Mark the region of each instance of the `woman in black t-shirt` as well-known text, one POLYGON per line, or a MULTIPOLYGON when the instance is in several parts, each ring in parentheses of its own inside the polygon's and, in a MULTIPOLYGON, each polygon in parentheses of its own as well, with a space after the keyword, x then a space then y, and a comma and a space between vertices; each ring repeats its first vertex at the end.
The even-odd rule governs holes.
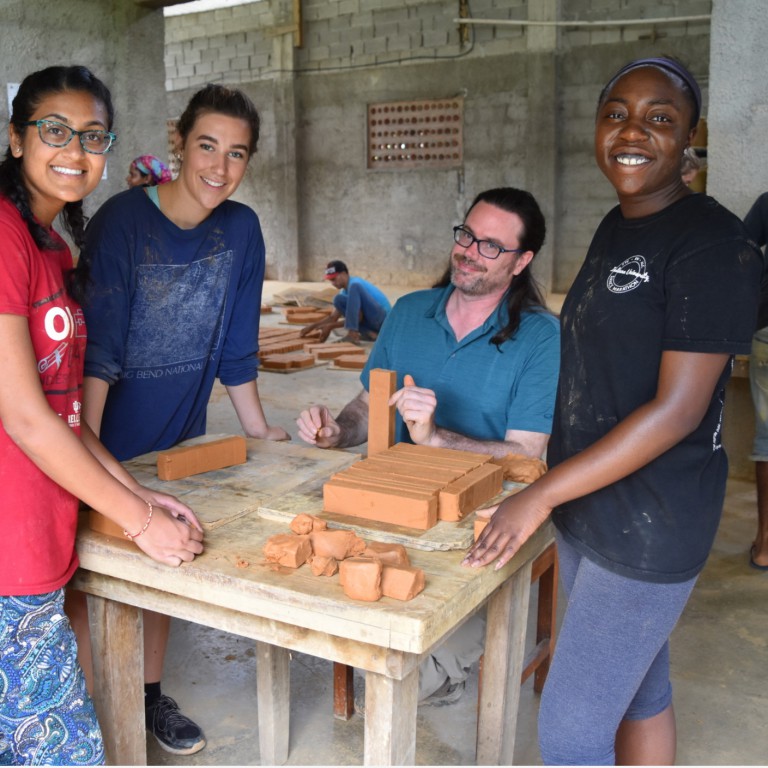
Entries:
POLYGON ((757 307, 761 260, 738 219, 711 198, 690 192, 681 179, 681 161, 694 136, 702 102, 696 79, 677 60, 665 57, 632 61, 612 77, 601 94, 596 119, 595 152, 598 165, 617 191, 619 205, 603 219, 563 308, 561 370, 549 456, 550 471, 530 487, 502 503, 463 563, 470 566, 503 565, 551 514, 556 528, 561 569, 568 605, 539 711, 539 741, 545 764, 661 764, 674 762, 676 736, 669 678, 669 636, 684 607, 713 542, 724 497, 727 463, 721 441, 723 395, 735 353, 748 353, 757 307))

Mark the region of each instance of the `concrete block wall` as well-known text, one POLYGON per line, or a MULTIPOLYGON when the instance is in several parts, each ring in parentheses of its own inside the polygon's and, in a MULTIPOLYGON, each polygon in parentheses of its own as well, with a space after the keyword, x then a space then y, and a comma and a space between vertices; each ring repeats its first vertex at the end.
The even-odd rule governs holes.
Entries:
POLYGON ((0 151, 4 152, 7 146, 8 103, 6 95, 8 83, 19 83, 28 74, 48 66, 79 64, 89 67, 111 90, 116 112, 115 131, 118 135, 118 141, 107 157, 107 178, 85 202, 85 211, 91 213, 111 195, 125 188, 125 179, 130 161, 139 154, 150 153, 165 157, 167 144, 165 122, 167 112, 163 58, 164 35, 162 11, 151 11, 126 0, 64 0, 55 4, 45 0, 1 0, 0 5, 0 71, 2 75, 2 97, 0 101, 0 120, 3 130, 0 140, 0 151))
MULTIPOLYGON (((607 76, 631 56, 673 52, 690 63, 707 91, 710 24, 706 21, 631 24, 550 29, 520 25, 469 26, 469 42, 463 45, 458 24, 459 0, 302 0, 303 47, 292 48, 290 0, 265 0, 238 8, 166 19, 166 81, 169 103, 177 114, 191 94, 206 81, 221 81, 242 87, 253 96, 264 117, 263 143, 238 196, 259 212, 268 242, 268 277, 315 279, 328 259, 343 258, 360 275, 382 282, 427 286, 440 274, 451 245, 450 231, 478 191, 498 184, 526 187, 538 197, 549 223, 547 243, 535 266, 538 278, 552 291, 566 291, 581 262, 596 224, 616 200, 594 165, 592 143, 595 100, 607 76), (368 171, 366 165, 366 109, 371 102, 446 97, 465 95, 464 166, 462 170, 368 171), (294 95, 286 116, 286 90, 294 95)), ((472 18, 526 21, 536 19, 589 22, 628 21, 710 14, 710 0, 499 0, 469 0, 472 18)))

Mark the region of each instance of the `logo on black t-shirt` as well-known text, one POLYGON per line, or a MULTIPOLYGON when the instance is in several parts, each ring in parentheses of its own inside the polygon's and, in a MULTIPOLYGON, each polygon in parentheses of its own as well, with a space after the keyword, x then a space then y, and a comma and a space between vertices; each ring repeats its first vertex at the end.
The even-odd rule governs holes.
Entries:
POLYGON ((611 269, 609 277, 607 281, 607 286, 610 291, 616 293, 624 293, 633 290, 638 287, 641 283, 649 281, 649 276, 646 269, 646 262, 644 257, 640 255, 634 255, 627 259, 618 266, 611 269))

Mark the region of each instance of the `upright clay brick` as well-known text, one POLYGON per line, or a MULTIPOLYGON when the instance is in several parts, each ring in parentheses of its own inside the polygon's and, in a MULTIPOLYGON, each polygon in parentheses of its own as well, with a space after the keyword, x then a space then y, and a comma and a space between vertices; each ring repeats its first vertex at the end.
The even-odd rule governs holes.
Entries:
POLYGON ((247 449, 245 437, 239 436, 232 436, 198 445, 178 447, 159 453, 157 459, 158 478, 162 480, 174 480, 196 474, 245 463, 247 459, 247 449))
POLYGON ((395 427, 395 406, 389 406, 388 401, 395 391, 397 381, 396 372, 383 369, 371 369, 369 379, 369 406, 368 429, 368 456, 372 456, 389 448, 394 443, 395 427))

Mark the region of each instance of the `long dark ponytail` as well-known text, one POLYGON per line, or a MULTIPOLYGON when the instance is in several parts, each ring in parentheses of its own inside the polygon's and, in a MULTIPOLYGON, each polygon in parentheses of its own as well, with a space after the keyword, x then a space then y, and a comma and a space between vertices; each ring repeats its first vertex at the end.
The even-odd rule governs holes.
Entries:
MULTIPOLYGON (((535 198, 527 191, 509 187, 489 189, 477 195, 466 215, 481 201, 519 216, 523 223, 523 229, 519 245, 522 250, 538 253, 543 244, 546 233, 545 219, 535 198)), ((504 298, 509 316, 507 324, 489 340, 498 347, 515 334, 520 324, 522 312, 528 308, 546 312, 545 303, 540 287, 531 272, 530 264, 525 267, 521 273, 513 277, 504 298)), ((433 287, 444 287, 451 283, 451 265, 433 287)))

